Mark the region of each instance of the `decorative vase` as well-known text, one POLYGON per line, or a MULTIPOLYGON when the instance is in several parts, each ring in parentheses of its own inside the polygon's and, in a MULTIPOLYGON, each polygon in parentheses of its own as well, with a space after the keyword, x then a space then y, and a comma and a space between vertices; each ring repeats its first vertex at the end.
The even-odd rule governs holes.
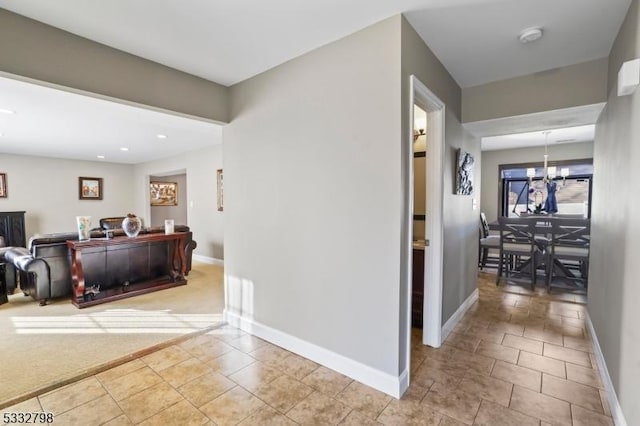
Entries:
POLYGON ((76 219, 77 220, 78 238, 80 240, 90 240, 90 232, 91 216, 77 216, 76 219))
POLYGON ((123 221, 122 226, 123 230, 128 237, 132 238, 137 236, 140 231, 142 227, 142 223, 140 219, 134 214, 129 213, 123 221))

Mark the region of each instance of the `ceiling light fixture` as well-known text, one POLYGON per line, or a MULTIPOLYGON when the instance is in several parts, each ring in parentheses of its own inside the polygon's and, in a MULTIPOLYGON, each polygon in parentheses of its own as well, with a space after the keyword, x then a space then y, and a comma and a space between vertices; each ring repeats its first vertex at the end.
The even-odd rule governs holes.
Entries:
POLYGON ((7 109, 1 108, 0 109, 0 113, 9 114, 15 114, 15 111, 7 109))
POLYGON ((157 138, 162 139, 167 139, 167 135, 163 134, 157 134, 157 138))
POLYGON ((537 40, 541 38, 543 34, 542 28, 538 27, 533 27, 522 30, 519 35, 519 41, 524 44, 532 42, 537 40))
POLYGON ((123 151, 129 151, 129 148, 125 147, 121 147, 120 150, 123 151))
POLYGON ((103 155, 97 155, 97 158, 99 159, 103 159, 106 157, 103 155))

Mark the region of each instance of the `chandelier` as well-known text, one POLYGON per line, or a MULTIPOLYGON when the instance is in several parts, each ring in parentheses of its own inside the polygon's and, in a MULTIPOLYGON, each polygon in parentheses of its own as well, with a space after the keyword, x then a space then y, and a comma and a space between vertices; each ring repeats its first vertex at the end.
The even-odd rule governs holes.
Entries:
MULTIPOLYGON (((551 134, 551 130, 547 130, 542 132, 545 136, 545 142, 544 161, 542 173, 543 174, 542 183, 546 184, 554 180, 557 176, 557 166, 549 166, 548 142, 549 134, 551 134)), ((532 168, 527 168, 527 176, 529 180, 530 185, 536 176, 536 170, 533 166, 532 168)), ((563 179, 563 187, 566 181, 566 177, 569 176, 569 167, 564 167, 560 169, 560 175, 563 179)))

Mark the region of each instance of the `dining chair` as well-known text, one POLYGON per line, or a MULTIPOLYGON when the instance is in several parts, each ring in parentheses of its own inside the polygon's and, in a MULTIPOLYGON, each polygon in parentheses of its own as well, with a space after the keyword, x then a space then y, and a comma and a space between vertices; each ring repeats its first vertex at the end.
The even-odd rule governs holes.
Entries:
POLYGON ((551 240, 547 252, 547 273, 546 282, 547 290, 550 291, 553 278, 558 277, 581 284, 586 288, 588 283, 588 270, 590 246, 590 223, 589 219, 579 219, 551 218, 551 240), (579 272, 579 276, 574 274, 574 271, 579 272))
POLYGON ((555 218, 570 219, 584 219, 584 215, 582 214, 572 214, 560 213, 556 213, 551 216, 555 218))
POLYGON ((492 265, 497 266, 498 264, 499 257, 495 256, 490 256, 490 251, 499 251, 500 238, 499 235, 491 235, 485 213, 481 211, 480 216, 480 230, 478 264, 479 268, 483 269, 488 265, 492 265))
POLYGON ((535 290, 539 262, 543 257, 539 247, 535 239, 537 219, 517 217, 513 218, 503 217, 498 218, 500 233, 500 240, 499 245, 500 249, 498 273, 496 279, 496 285, 498 285, 503 274, 507 277, 515 275, 520 275, 529 274, 531 282, 531 289, 535 290))

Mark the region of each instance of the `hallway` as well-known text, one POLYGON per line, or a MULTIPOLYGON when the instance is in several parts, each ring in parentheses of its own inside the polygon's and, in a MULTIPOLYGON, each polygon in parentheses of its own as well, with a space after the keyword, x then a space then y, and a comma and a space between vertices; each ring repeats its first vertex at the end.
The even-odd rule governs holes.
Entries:
POLYGON ((492 275, 481 274, 479 279, 480 301, 473 306, 439 350, 414 344, 412 354, 412 386, 399 401, 303 358, 230 327, 216 329, 9 408, 2 412, 53 412, 56 425, 140 424, 275 425, 316 424, 377 425, 518 425, 613 425, 585 327, 583 296, 534 294, 521 287, 495 287, 492 275))

